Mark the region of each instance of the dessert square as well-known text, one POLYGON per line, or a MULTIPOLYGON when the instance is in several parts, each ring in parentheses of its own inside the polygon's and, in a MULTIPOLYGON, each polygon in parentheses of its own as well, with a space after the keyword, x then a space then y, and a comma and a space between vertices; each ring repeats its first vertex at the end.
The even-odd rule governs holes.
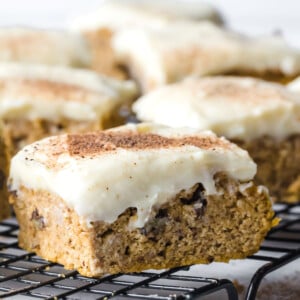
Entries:
POLYGON ((0 64, 0 116, 4 123, 3 134, 9 153, 13 154, 27 144, 47 136, 68 132, 83 132, 102 129, 119 125, 122 120, 118 109, 129 104, 137 95, 137 89, 135 83, 131 81, 121 81, 107 77, 91 71, 64 67, 40 65, 0 64))
POLYGON ((248 151, 250 155, 257 164, 258 169, 254 182, 268 187, 275 201, 292 202, 298 202, 300 198, 300 108, 299 104, 300 94, 291 91, 291 87, 252 78, 218 76, 199 79, 192 79, 162 87, 140 98, 132 107, 139 120, 162 124, 173 127, 189 127, 201 130, 212 130, 219 136, 224 136, 248 151))
POLYGON ((208 75, 248 75, 277 81, 288 82, 300 73, 300 51, 287 45, 283 38, 278 36, 256 37, 248 37, 217 26, 208 22, 181 22, 177 21, 170 26, 166 25, 159 28, 137 28, 125 29, 114 36, 112 44, 117 59, 120 64, 128 68, 131 74, 139 83, 144 93, 163 85, 183 80, 188 77, 198 77, 208 75))
POLYGON ((19 245, 29 251, 33 251, 45 258, 62 264, 68 269, 76 269, 84 276, 100 276, 108 273, 135 272, 147 269, 159 269, 192 264, 243 258, 256 252, 268 230, 278 222, 273 213, 267 189, 253 184, 252 180, 256 171, 256 166, 246 151, 222 138, 217 138, 214 134, 190 129, 175 129, 147 124, 125 126, 97 133, 63 135, 47 138, 25 147, 12 159, 9 183, 11 198, 20 226, 19 245))
POLYGON ((179 0, 175 3, 171 0, 158 1, 144 0, 110 0, 102 2, 98 9, 85 15, 75 18, 70 25, 72 31, 79 32, 83 34, 87 41, 91 50, 92 58, 92 68, 101 73, 121 79, 128 78, 128 72, 118 64, 111 43, 112 38, 117 32, 126 28, 139 28, 141 27, 158 28, 164 24, 170 24, 176 20, 188 20, 201 21, 204 19, 220 23, 221 18, 218 12, 213 6, 208 3, 202 3, 196 0, 190 1, 179 0))

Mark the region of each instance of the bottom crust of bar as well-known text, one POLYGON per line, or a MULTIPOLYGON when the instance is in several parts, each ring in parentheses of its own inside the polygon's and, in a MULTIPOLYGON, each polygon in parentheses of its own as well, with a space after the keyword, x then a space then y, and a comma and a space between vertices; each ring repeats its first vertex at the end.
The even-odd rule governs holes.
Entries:
POLYGON ((218 194, 213 196, 207 196, 200 182, 187 191, 180 191, 174 198, 162 206, 153 208, 149 219, 142 229, 132 227, 137 212, 135 208, 129 208, 119 216, 117 220, 111 224, 100 221, 89 223, 83 218, 78 216, 75 211, 67 206, 62 199, 47 192, 30 190, 23 187, 18 191, 13 192, 11 198, 20 225, 19 246, 35 253, 51 261, 61 263, 68 269, 76 269, 84 276, 100 276, 108 273, 112 274, 122 272, 136 272, 147 269, 160 269, 199 263, 209 263, 215 261, 227 262, 231 259, 243 258, 256 252, 269 229, 278 223, 274 216, 266 189, 255 186, 251 183, 240 183, 227 177, 221 173, 215 177, 218 194))

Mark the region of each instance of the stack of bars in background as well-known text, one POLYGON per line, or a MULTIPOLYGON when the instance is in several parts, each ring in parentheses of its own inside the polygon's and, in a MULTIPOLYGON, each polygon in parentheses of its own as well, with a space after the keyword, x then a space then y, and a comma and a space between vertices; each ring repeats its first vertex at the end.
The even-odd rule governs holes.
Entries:
POLYGON ((99 10, 75 19, 69 28, 58 31, 18 27, 0 29, 0 221, 15 213, 20 227, 19 246, 88 277, 177 267, 200 263, 227 262, 232 259, 243 259, 256 253, 268 232, 278 225, 280 221, 273 212, 272 203, 298 206, 300 197, 300 76, 300 51, 288 45, 281 36, 249 37, 226 28, 218 11, 209 5, 196 1, 166 1, 111 0, 103 2, 99 10))

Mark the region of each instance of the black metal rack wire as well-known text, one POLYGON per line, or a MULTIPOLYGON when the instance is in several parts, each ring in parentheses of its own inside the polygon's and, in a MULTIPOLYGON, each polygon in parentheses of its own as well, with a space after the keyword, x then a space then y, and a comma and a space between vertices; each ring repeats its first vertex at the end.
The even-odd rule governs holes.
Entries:
MULTIPOLYGON (((46 261, 32 253, 29 253, 17 247, 17 240, 18 226, 15 219, 8 219, 0 224, 0 298, 27 300, 28 299, 85 299, 89 300, 110 298, 122 300, 131 299, 159 299, 163 300, 172 299, 198 299, 208 295, 212 296, 220 291, 224 292, 228 299, 233 300, 238 299, 238 294, 233 282, 227 279, 218 279, 198 276, 192 276, 189 271, 189 267, 183 267, 159 271, 149 271, 138 273, 112 275, 99 278, 87 278, 80 275, 75 271, 66 270, 60 265, 46 261)), ((263 265, 254 273, 246 294, 246 300, 254 300, 262 279, 270 273, 300 257, 300 205, 291 205, 281 204, 275 206, 276 213, 282 220, 279 225, 270 232, 259 252, 249 258, 253 260, 262 261, 263 265)))

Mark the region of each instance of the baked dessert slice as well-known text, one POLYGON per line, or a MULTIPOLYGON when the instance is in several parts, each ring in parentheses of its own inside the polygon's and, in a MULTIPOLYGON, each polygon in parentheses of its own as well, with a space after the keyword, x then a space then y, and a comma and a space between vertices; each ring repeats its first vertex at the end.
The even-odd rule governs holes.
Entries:
POLYGON ((0 62, 38 63, 40 64, 55 65, 79 67, 90 67, 91 61, 91 52, 85 39, 81 35, 64 31, 46 30, 16 27, 12 27, 10 28, 0 28, 0 62))
POLYGON ((86 70, 55 66, 35 65, 0 64, 0 116, 4 123, 4 136, 9 152, 14 153, 25 145, 47 136, 67 132, 83 132, 101 129, 118 125, 122 122, 119 110, 123 105, 128 105, 137 95, 136 85, 131 81, 121 81, 103 76, 94 72, 86 70))
POLYGON ((149 121, 175 127, 185 126, 200 129, 210 129, 220 136, 224 136, 248 151, 250 155, 258 165, 258 171, 255 178, 256 184, 262 184, 268 187, 276 201, 295 202, 300 201, 300 95, 290 91, 286 86, 252 78, 218 76, 199 79, 192 79, 160 88, 142 97, 134 104, 133 110, 141 121, 149 121))
POLYGON ((6 182, 7 180, 8 169, 7 158, 6 148, 3 137, 3 130, 2 123, 0 123, 0 221, 10 216, 10 209, 8 201, 7 184, 6 182))
POLYGON ((192 22, 175 22, 170 26, 163 26, 159 28, 145 28, 125 29, 114 36, 112 44, 118 62, 127 67, 131 73, 138 81, 145 92, 162 85, 178 81, 191 76, 197 77, 207 75, 248 75, 267 79, 271 81, 278 81, 287 82, 300 73, 300 51, 288 46, 280 36, 252 38, 236 33, 207 22, 196 23, 192 22))
POLYGON ((12 159, 9 183, 11 198, 20 226, 19 245, 45 258, 62 264, 68 269, 76 269, 84 276, 100 276, 107 273, 133 272, 151 268, 158 269, 197 263, 208 263, 214 261, 227 261, 234 258, 242 258, 257 251, 266 233, 278 220, 274 219, 267 188, 256 186, 251 182, 257 167, 246 152, 222 138, 217 138, 213 133, 187 129, 172 129, 152 125, 140 124, 126 126, 111 130, 95 133, 62 135, 41 140, 24 148, 12 159))
POLYGON ((205 19, 217 22, 221 21, 220 15, 213 6, 207 3, 200 3, 196 0, 188 1, 180 0, 175 3, 171 0, 158 1, 146 0, 110 0, 108 1, 103 1, 98 9, 86 15, 80 16, 72 21, 70 25, 71 29, 77 32, 83 33, 88 42, 92 52, 92 67, 97 71, 121 79, 129 77, 127 71, 120 67, 116 60, 111 44, 111 39, 115 33, 125 28, 138 27, 153 27, 158 28, 164 24, 169 24, 175 20, 190 20, 199 21, 205 19))

